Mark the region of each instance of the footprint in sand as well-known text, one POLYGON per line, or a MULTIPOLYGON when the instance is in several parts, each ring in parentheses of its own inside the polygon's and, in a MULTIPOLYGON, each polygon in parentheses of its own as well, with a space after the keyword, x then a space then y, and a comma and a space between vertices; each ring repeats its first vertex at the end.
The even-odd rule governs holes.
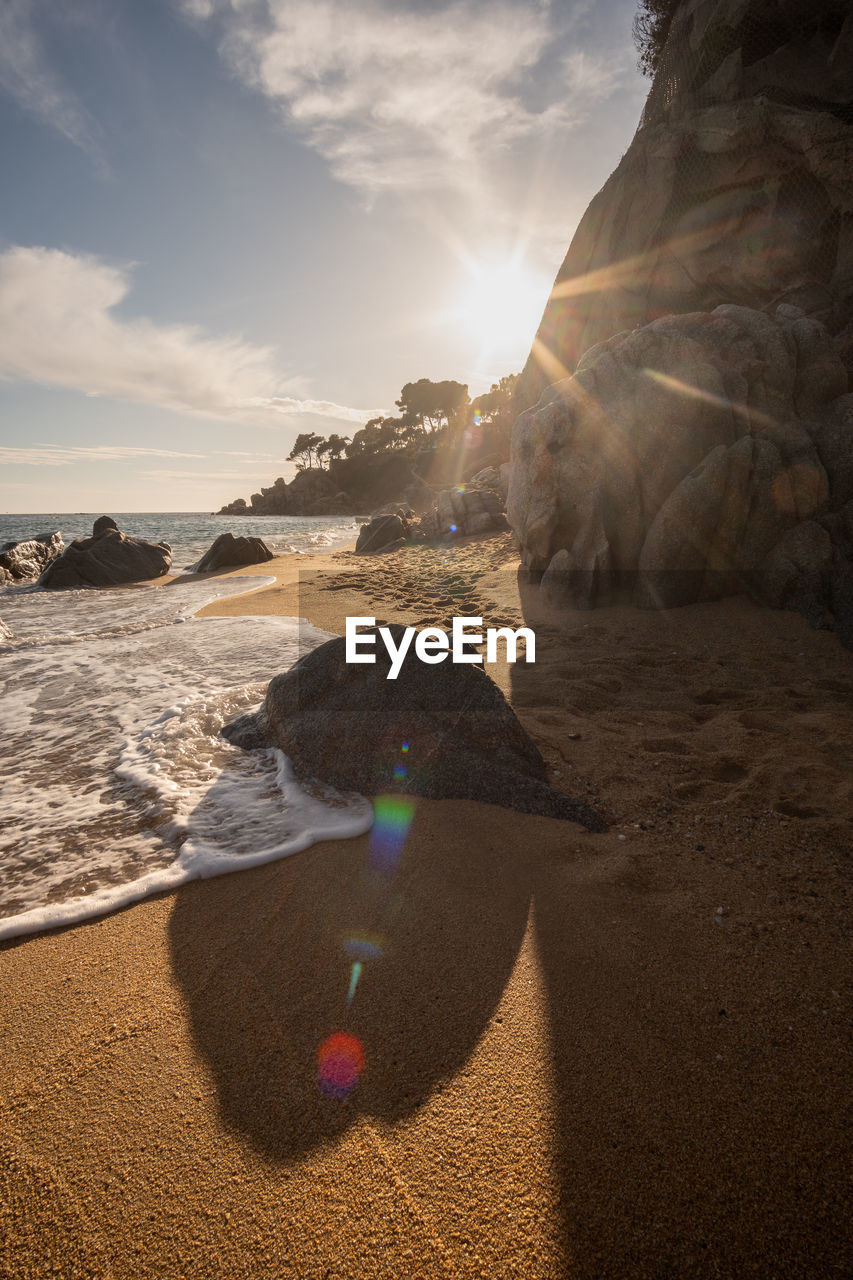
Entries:
POLYGON ((744 728, 765 733, 781 733, 783 726, 778 719, 762 712, 747 710, 736 716, 737 722, 744 728))
POLYGON ((816 686, 823 690, 844 695, 853 695, 853 683, 839 681, 832 679, 822 679, 815 682, 816 686))
POLYGON ((681 739, 668 737, 650 738, 641 740, 639 744, 644 750, 653 753, 663 753, 683 755, 687 753, 689 749, 687 744, 681 739))
POLYGON ((775 811, 785 816, 803 820, 821 816, 823 810, 816 809, 805 805, 801 805, 793 801, 780 800, 773 806, 775 811))
POLYGON ((740 699, 743 695, 738 691, 727 688, 710 688, 693 695, 693 701, 701 705, 718 705, 722 703, 740 699))
POLYGON ((719 712, 708 707, 690 711, 689 714, 692 720, 699 724, 705 724, 716 718, 719 714, 719 712))
POLYGON ((748 770, 739 760, 729 757, 720 757, 712 767, 710 776, 714 781, 724 783, 738 783, 748 776, 748 770))

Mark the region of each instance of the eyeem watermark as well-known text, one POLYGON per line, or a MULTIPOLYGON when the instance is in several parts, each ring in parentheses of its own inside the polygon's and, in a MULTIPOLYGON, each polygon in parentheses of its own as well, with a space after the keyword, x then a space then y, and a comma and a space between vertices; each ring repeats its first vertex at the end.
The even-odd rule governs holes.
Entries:
MULTIPOLYGON (((386 678, 396 679, 414 638, 414 653, 419 660, 428 664, 442 663, 449 655, 454 663, 483 664, 483 654, 470 651, 470 646, 480 645, 485 641, 482 629, 482 617, 454 617, 450 634, 438 628, 426 628, 419 631, 412 627, 406 627, 398 645, 388 627, 382 626, 377 629, 392 662, 386 678)), ((525 640, 524 658, 527 663, 535 663, 535 634, 530 628, 522 627, 515 630, 507 627, 485 629, 486 663, 496 663, 499 639, 506 645, 506 662, 516 663, 519 639, 525 640)), ((345 662, 375 664, 377 653, 368 651, 376 648, 376 634, 358 634, 358 627, 375 628, 375 617, 347 617, 345 632, 345 662)))

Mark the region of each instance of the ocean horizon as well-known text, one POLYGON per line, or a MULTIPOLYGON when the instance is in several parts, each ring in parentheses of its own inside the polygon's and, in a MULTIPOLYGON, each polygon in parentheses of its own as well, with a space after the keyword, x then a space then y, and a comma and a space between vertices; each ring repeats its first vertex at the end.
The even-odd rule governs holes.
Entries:
POLYGON ((172 548, 172 572, 179 572, 197 562, 215 539, 223 532, 230 531, 236 536, 253 536, 262 538, 274 554, 309 554, 345 545, 357 537, 359 524, 355 516, 221 516, 215 513, 197 512, 110 512, 72 512, 0 513, 0 547, 6 542, 26 540, 43 533, 59 530, 66 544, 74 539, 91 535, 93 522, 102 514, 110 514, 123 532, 150 542, 167 541, 172 548))

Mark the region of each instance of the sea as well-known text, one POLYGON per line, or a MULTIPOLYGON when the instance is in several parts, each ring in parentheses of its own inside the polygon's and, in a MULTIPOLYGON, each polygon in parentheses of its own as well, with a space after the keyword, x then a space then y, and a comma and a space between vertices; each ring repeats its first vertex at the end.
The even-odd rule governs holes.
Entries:
MULTIPOLYGON (((370 828, 374 813, 368 800, 315 783, 298 784, 286 757, 276 749, 246 753, 224 741, 218 733, 225 722, 260 705, 270 679, 330 637, 298 617, 197 618, 204 604, 275 581, 259 565, 257 577, 190 579, 185 575, 222 531, 261 536, 273 552, 310 555, 352 542, 359 527, 354 517, 218 517, 195 513, 111 513, 123 532, 172 546, 174 581, 158 585, 97 590, 45 591, 31 584, 0 588, 0 617, 13 633, 0 647, 0 940, 81 922, 195 879, 230 872, 293 854, 320 840, 358 835, 370 828)), ((65 542, 90 534, 96 514, 0 515, 0 544, 60 529, 65 542)))

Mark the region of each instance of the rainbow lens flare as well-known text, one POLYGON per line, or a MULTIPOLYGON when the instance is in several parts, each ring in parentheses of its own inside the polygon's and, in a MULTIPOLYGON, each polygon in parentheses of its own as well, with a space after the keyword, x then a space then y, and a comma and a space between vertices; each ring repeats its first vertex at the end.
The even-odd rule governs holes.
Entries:
POLYGON ((357 1084, 365 1066, 365 1054, 361 1043, 357 1037, 345 1032, 335 1032, 322 1043, 317 1054, 319 1088, 326 1096, 340 1100, 345 1099, 357 1084))
POLYGON ((363 962, 381 958, 387 944, 387 939, 381 934, 365 932, 347 934, 343 939, 343 949, 350 960, 363 962))
POLYGON ((350 981, 346 1001, 347 1008, 351 1006, 363 968, 362 962, 357 961, 352 964, 350 981))
POLYGON ((370 862, 372 866, 387 870, 393 869, 397 864, 412 822, 415 808, 414 801, 407 797, 390 795, 376 797, 374 801, 374 820, 370 842, 370 862))

